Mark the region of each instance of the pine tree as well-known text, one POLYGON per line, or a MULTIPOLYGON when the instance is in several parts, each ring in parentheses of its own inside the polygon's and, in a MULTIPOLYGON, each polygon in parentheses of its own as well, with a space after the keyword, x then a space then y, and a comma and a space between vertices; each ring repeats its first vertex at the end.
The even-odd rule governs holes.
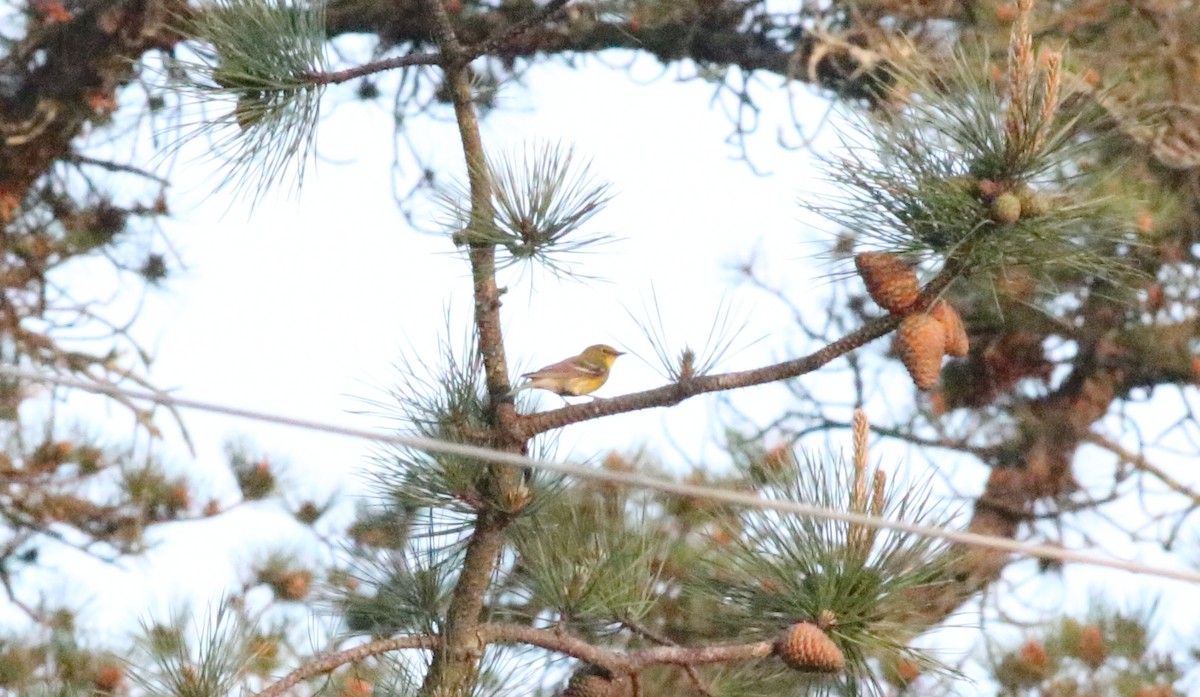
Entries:
MULTIPOLYGON (((128 202, 75 185, 93 167, 160 182, 124 163, 93 160, 73 150, 84 127, 104 127, 125 84, 144 78, 158 90, 145 107, 152 113, 192 99, 225 109, 187 135, 214 139, 214 153, 229 160, 227 184, 255 200, 304 170, 326 86, 357 80, 362 98, 374 98, 373 76, 393 71, 438 84, 427 96, 452 105, 466 167, 462 190, 443 190, 447 238, 469 266, 475 314, 465 349, 449 342, 440 365, 412 365, 393 405, 414 435, 516 455, 549 454, 548 437, 568 425, 810 374, 894 332, 894 350, 922 393, 912 417, 892 425, 856 412, 852 423, 823 401, 775 424, 776 448, 733 433, 735 472, 708 485, 895 522, 953 526, 923 486, 892 481, 890 466, 868 467, 868 433, 971 454, 992 469, 966 530, 1007 539, 1044 535, 1080 510, 1100 509, 1075 476, 1086 446, 1117 460, 1112 498, 1154 481, 1195 503, 1194 487, 1108 433, 1108 423, 1144 392, 1179 386, 1184 404, 1171 438, 1188 437, 1197 376, 1193 281, 1200 145, 1194 58, 1197 21, 1185 3, 1034 8, 1029 0, 949 7, 879 2, 778 14, 761 3, 693 2, 572 3, 340 2, 314 6, 270 0, 222 0, 202 5, 108 1, 81 8, 52 0, 29 5, 4 63, 0 215, 5 234, 4 363, 61 370, 94 389, 150 382, 115 349, 85 353, 59 338, 58 312, 83 306, 47 296, 48 274, 74 258, 102 258, 151 284, 163 282, 173 259, 164 250, 125 260, 131 220, 167 214, 165 198, 128 202), (572 253, 601 242, 583 226, 612 195, 568 146, 539 146, 507 159, 490 151, 479 130, 493 87, 541 56, 624 47, 705 66, 706 77, 732 87, 736 70, 771 72, 822 86, 862 110, 861 141, 827 166, 847 199, 809 204, 845 230, 832 252, 848 272, 823 349, 737 374, 716 372, 721 350, 661 354, 669 383, 657 389, 535 413, 512 395, 497 269, 537 263, 567 277, 587 273, 572 253), (399 54, 349 68, 327 65, 329 37, 367 30, 399 54), (796 433, 849 428, 854 457, 792 450, 796 433), (164 49, 161 85, 134 72, 146 52, 164 49)), ((352 555, 318 572, 333 587, 345 631, 315 656, 296 649, 286 629, 262 626, 237 597, 209 615, 150 625, 132 667, 76 645, 70 614, 25 608, 44 634, 0 652, 0 689, 217 696, 245 686, 263 695, 541 693, 572 695, 880 693, 962 686, 963 675, 912 640, 1001 582, 1013 559, 1005 549, 942 542, 917 533, 547 475, 474 455, 396 448, 381 452, 375 467, 379 500, 348 529, 352 555)), ((210 509, 156 465, 48 427, 34 444, 18 418, 29 383, 7 376, 2 389, 11 438, 5 478, 22 495, 1 503, 12 537, 0 567, 11 601, 10 564, 36 562, 36 540, 62 526, 122 553, 135 553, 146 527, 210 509), (87 483, 122 462, 116 498, 91 496, 87 483)), ((1057 621, 998 652, 991 675, 1006 694, 1174 694, 1180 668, 1147 645, 1148 618, 1097 602, 1093 617, 1057 621)), ((254 570, 280 604, 305 602, 315 580, 313 568, 279 555, 254 570)), ((230 464, 246 500, 276 495, 270 461, 233 452, 230 464)), ((1191 507, 1164 516, 1168 549, 1191 507)), ((157 435, 154 414, 125 399, 138 424, 157 435)), ((295 506, 296 519, 311 525, 322 506, 295 506)), ((603 469, 628 473, 629 459, 613 452, 603 469)), ((131 349, 125 333, 113 330, 112 345, 131 349)), ((861 402, 866 369, 855 360, 861 402)))

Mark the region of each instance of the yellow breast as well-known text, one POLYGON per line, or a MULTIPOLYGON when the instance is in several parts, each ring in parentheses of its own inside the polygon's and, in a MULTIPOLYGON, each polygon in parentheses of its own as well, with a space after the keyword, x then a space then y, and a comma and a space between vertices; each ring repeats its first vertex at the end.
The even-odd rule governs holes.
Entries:
POLYGON ((607 375, 588 375, 586 376, 569 376, 535 377, 530 382, 530 387, 551 391, 559 395, 574 396, 580 396, 588 394, 600 388, 607 381, 607 375))

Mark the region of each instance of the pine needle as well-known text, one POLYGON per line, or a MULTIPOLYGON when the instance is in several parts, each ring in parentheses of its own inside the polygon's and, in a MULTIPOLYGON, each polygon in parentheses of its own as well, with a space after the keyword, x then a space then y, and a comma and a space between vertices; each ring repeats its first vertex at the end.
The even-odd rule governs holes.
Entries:
POLYGON ((226 110, 222 115, 183 126, 174 149, 200 136, 212 142, 208 155, 224 162, 228 170, 217 188, 228 187, 255 203, 280 183, 298 191, 312 155, 324 86, 313 84, 306 76, 325 69, 325 29, 324 4, 290 0, 207 0, 190 16, 177 22, 178 31, 192 40, 190 56, 169 62, 166 72, 173 89, 195 101, 205 114, 212 108, 226 110))

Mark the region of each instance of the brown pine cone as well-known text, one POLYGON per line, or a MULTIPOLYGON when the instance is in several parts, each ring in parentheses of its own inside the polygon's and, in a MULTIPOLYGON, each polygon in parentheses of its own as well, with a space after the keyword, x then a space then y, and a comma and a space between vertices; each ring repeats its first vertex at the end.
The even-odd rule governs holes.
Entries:
POLYGON ((930 314, 943 325, 945 333, 945 352, 949 355, 957 357, 964 357, 968 355, 969 349, 969 340, 961 316, 953 307, 943 300, 937 300, 930 310, 930 314))
POLYGON ((1082 627, 1078 640, 1077 653, 1080 659, 1093 670, 1098 669, 1106 660, 1108 655, 1103 634, 1099 626, 1095 624, 1089 624, 1082 627))
POLYGON ((942 324, 931 315, 924 313, 916 313, 905 318, 898 329, 896 341, 896 350, 918 389, 926 392, 937 385, 946 344, 946 332, 942 324))
POLYGON ((792 669, 803 672, 834 673, 841 671, 845 666, 845 656, 841 650, 819 626, 807 622, 802 622, 790 626, 775 642, 775 653, 792 669))
POLYGON ((920 293, 920 288, 915 271, 898 257, 887 252, 863 252, 855 256, 855 265, 867 288, 869 294, 876 303, 893 314, 902 314, 916 302, 920 293))

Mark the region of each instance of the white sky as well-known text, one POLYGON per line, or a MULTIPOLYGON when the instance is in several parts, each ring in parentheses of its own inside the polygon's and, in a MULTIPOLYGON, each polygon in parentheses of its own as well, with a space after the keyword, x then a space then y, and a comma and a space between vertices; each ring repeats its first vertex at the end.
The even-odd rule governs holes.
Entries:
MULTIPOLYGON (((172 171, 172 218, 165 227, 189 268, 154 295, 139 321, 138 336, 156 351, 152 380, 186 397, 361 427, 387 425, 378 417, 355 415, 399 380, 395 364, 408 354, 432 355, 450 307, 454 339, 464 334, 471 302, 467 266, 446 238, 410 230, 391 197, 392 121, 385 104, 354 103, 350 86, 330 92, 318 142, 321 161, 311 170, 298 202, 270 198, 252 213, 211 190, 216 175, 206 166, 183 164, 172 171)), ((754 163, 771 176, 757 177, 723 143, 732 126, 710 103, 713 87, 699 82, 678 83, 649 61, 639 60, 633 76, 589 61, 580 71, 548 64, 529 71, 525 87, 506 87, 498 110, 484 121, 484 140, 491 150, 519 148, 531 141, 562 141, 592 160, 592 174, 614 183, 615 200, 590 225, 622 238, 583 259, 584 271, 608 282, 561 282, 545 274, 506 272, 503 316, 511 368, 527 369, 560 359, 593 342, 612 343, 654 359, 625 309, 644 317, 647 293, 653 286, 668 322, 666 333, 681 343, 703 344, 722 299, 729 298, 749 324, 744 337, 763 340, 727 358, 721 369, 745 368, 775 359, 800 346, 784 308, 756 291, 733 289, 729 267, 755 249, 766 276, 816 312, 826 289, 827 261, 810 257, 826 246, 823 224, 798 208, 796 198, 814 195, 824 186, 810 152, 786 152, 775 145, 775 127, 788 123, 782 91, 762 94, 764 126, 751 140, 754 163)), ((264 543, 288 537, 302 547, 308 533, 275 515, 268 504, 252 504, 211 521, 167 526, 159 549, 127 565, 135 573, 88 562, 71 562, 89 581, 91 600, 78 597, 75 582, 47 573, 50 589, 58 585, 84 606, 83 618, 103 637, 182 599, 210 598, 237 582, 264 543)), ((220 501, 236 501, 221 446, 228 437, 243 433, 259 449, 287 462, 292 487, 321 500, 337 490, 354 491, 370 445, 339 438, 189 412, 185 419, 199 454, 191 463, 170 428, 166 452, 220 501)), ((721 458, 712 398, 701 397, 676 408, 626 415, 566 429, 561 454, 577 458, 644 445, 666 457, 721 458)), ((445 174, 461 171, 461 153, 450 122, 410 121, 411 139, 445 174)), ((631 355, 620 359, 601 397, 660 385, 654 368, 631 355)), ((762 420, 787 404, 778 388, 757 388, 739 396, 739 404, 762 420)), ((1124 586, 1130 577, 1068 570, 1076 590, 1104 577, 1124 586)), ((824 99, 800 94, 797 111, 816 121, 827 109, 824 99)), ((979 466, 963 468, 958 486, 977 493, 986 473, 979 466)), ((116 443, 132 432, 123 413, 110 410, 116 443)), ((847 395, 847 382, 831 378, 828 394, 847 395)), ((825 130, 816 147, 828 151, 835 133, 825 130)), ((1057 603, 1070 600, 1060 586, 1057 603)))

